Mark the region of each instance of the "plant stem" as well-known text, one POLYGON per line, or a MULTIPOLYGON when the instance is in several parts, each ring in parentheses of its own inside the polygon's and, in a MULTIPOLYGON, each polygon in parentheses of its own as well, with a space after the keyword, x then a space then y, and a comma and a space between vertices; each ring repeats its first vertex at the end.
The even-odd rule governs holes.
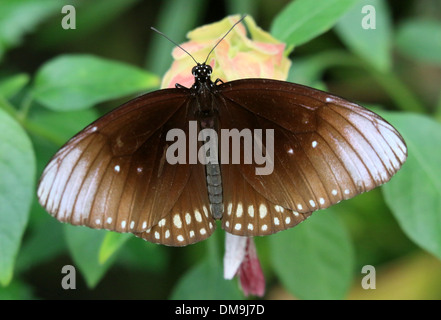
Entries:
POLYGON ((387 73, 376 70, 368 66, 364 66, 370 73, 389 95, 400 109, 406 111, 422 113, 426 113, 428 111, 426 109, 415 96, 412 91, 408 89, 400 79, 394 74, 390 72, 387 73))
POLYGON ((409 90, 401 80, 391 72, 381 72, 354 55, 341 51, 332 50, 317 55, 311 58, 312 62, 319 64, 322 70, 332 67, 337 66, 355 67, 364 69, 380 84, 385 91, 393 100, 399 109, 406 111, 425 113, 428 111, 420 102, 410 89, 409 90))
POLYGON ((24 121, 26 119, 32 103, 33 98, 31 93, 28 92, 22 101, 20 110, 18 113, 18 118, 24 121))
POLYGON ((33 134, 41 137, 53 143, 58 146, 62 146, 65 142, 65 140, 57 136, 51 131, 42 126, 39 125, 27 119, 24 120, 20 122, 26 130, 33 134))
POLYGON ((44 127, 37 124, 26 118, 32 101, 32 99, 29 95, 22 104, 22 109, 20 112, 6 99, 0 95, 0 108, 4 110, 14 118, 18 123, 28 131, 33 134, 41 137, 59 146, 63 145, 65 141, 55 135, 49 130, 44 127))
POLYGON ((15 107, 6 99, 1 95, 0 96, 0 108, 4 110, 9 114, 15 119, 17 119, 17 111, 15 107))

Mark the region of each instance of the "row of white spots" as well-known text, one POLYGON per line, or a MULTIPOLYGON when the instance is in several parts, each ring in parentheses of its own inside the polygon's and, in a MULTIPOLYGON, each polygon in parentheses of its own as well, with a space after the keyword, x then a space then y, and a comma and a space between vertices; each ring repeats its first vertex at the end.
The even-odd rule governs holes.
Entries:
MULTIPOLYGON (((183 242, 185 239, 183 235, 179 233, 176 238, 179 242, 183 242)), ((158 240, 160 239, 161 235, 160 231, 155 231, 154 234, 154 238, 158 240)), ((171 238, 170 237, 170 231, 171 230, 167 229, 164 234, 165 239, 171 238)), ((173 222, 175 225, 181 223, 181 228, 182 226, 182 222, 178 222, 177 218, 176 217, 176 216, 180 217, 176 214, 173 219, 173 222)), ((200 234, 203 235, 207 234, 207 230, 204 228, 200 228, 199 231, 200 234)), ((191 238, 195 237, 195 231, 190 229, 189 233, 189 237, 191 238)), ((213 225, 210 221, 209 226, 211 230, 213 226, 213 225)), ((150 233, 152 229, 148 229, 145 233, 150 233)))
MULTIPOLYGON (((309 203, 314 209, 316 206, 316 205, 315 201, 311 199, 310 201, 309 199, 309 203)), ((321 205, 324 205, 325 203, 325 199, 321 197, 318 200, 321 205)), ((280 212, 284 212, 282 207, 278 206, 276 206, 276 211, 280 212), (281 209, 282 211, 280 211, 281 209)), ((338 193, 339 192, 335 189, 334 189, 331 191, 332 195, 336 196, 338 193)), ((350 194, 350 190, 349 189, 345 189, 344 192, 344 194, 348 195, 350 194)), ((302 204, 297 204, 297 206, 298 210, 302 210, 303 208, 302 204)))
MULTIPOLYGON (((180 214, 175 214, 172 218, 172 222, 174 227, 178 229, 182 229, 183 225, 184 222, 189 225, 192 223, 192 217, 190 213, 186 213, 183 217, 184 221, 181 218, 180 214)), ((194 210, 194 220, 200 223, 203 221, 201 212, 199 210, 194 210)), ((165 226, 166 222, 166 218, 162 218, 158 223, 157 226, 161 228, 165 226)), ((158 231, 154 231, 154 239, 160 240, 162 234, 158 231)), ((183 242, 185 240, 184 235, 180 234, 176 238, 179 242, 183 242)), ((207 230, 203 227, 198 230, 201 235, 207 234, 207 230)), ((167 229, 164 234, 165 239, 170 238, 170 231, 171 230, 167 229)), ((195 237, 195 231, 190 229, 189 233, 189 237, 191 238, 195 237)), ((203 212, 208 219, 208 212, 207 208, 203 205, 203 212)), ((209 222, 209 228, 213 230, 213 226, 212 222, 209 222)), ((145 231, 150 234, 151 228, 145 231)))
MULTIPOLYGON (((125 229, 127 225, 127 221, 126 220, 122 220, 124 221, 121 221, 121 226, 124 230, 125 229)), ((132 220, 130 223, 129 228, 133 230, 135 226, 135 221, 132 220)), ((108 217, 106 220, 107 225, 108 224, 111 224, 113 220, 112 217, 108 217)), ((96 226, 97 225, 101 225, 101 219, 97 218, 95 221, 96 226)), ((142 224, 142 229, 146 229, 147 225, 147 223, 145 220, 142 224)))
MULTIPOLYGON (((239 202, 236 209, 236 213, 235 214, 237 218, 241 218, 243 216, 244 210, 242 203, 239 202)), ((259 217, 263 219, 267 214, 267 208, 264 204, 260 204, 259 207, 259 217)), ((249 215, 252 219, 254 216, 255 211, 253 205, 249 205, 247 209, 248 216, 249 215)), ((232 203, 229 203, 227 207, 227 214, 230 216, 232 212, 232 203)), ((207 213, 206 216, 208 217, 207 213)))
MULTIPOLYGON (((234 227, 235 230, 240 231, 242 228, 242 224, 240 223, 236 223, 234 227)), ((263 224, 261 227, 262 232, 263 231, 266 231, 268 228, 267 224, 263 224)), ((253 230, 254 229, 254 225, 251 223, 249 223, 247 227, 249 230, 253 230)), ((229 227, 229 223, 228 220, 225 224, 227 228, 229 227)))
MULTIPOLYGON (((265 218, 268 212, 267 207, 263 204, 262 203, 259 207, 259 215, 261 219, 265 218)), ((248 212, 252 218, 253 216, 254 218, 254 208, 252 205, 248 207, 248 212)), ((237 223, 233 226, 235 230, 239 231, 243 228, 241 223, 237 223)), ((282 206, 276 205, 275 206, 275 210, 278 212, 284 212, 285 210, 282 206)), ((247 227, 250 231, 254 230, 254 224, 252 223, 248 223, 247 227)), ((274 217, 274 224, 276 225, 280 225, 280 221, 278 217, 274 217)), ((264 231, 268 230, 268 225, 264 223, 261 227, 261 230, 264 231)), ((287 216, 285 220, 286 225, 291 223, 291 217, 287 216)), ((225 221, 225 226, 229 229, 230 225, 229 221, 225 221)), ((297 217, 299 216, 299 212, 293 211, 291 212, 297 217)), ((243 214, 241 213, 239 217, 243 214)))
MULTIPOLYGON (((119 173, 121 169, 120 165, 115 165, 114 167, 114 171, 118 173, 119 173)), ((138 167, 137 170, 138 173, 142 173, 143 172, 143 168, 142 167, 138 167)))

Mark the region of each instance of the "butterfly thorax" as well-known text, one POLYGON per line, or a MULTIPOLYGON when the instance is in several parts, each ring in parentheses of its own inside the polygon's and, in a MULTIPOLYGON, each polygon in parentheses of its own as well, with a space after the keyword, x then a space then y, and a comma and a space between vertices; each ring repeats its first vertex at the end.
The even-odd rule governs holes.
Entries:
POLYGON ((196 65, 192 70, 192 73, 195 79, 195 82, 191 88, 192 93, 196 100, 196 109, 195 111, 198 118, 205 118, 215 116, 217 113, 217 107, 215 103, 214 95, 216 91, 216 85, 212 82, 211 78, 212 70, 211 66, 203 64, 196 65))

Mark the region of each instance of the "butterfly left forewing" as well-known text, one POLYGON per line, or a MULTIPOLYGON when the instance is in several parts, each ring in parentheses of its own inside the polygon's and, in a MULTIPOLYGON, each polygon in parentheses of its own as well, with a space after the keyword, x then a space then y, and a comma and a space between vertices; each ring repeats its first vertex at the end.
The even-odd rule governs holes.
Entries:
POLYGON ((242 163, 238 165, 240 174, 228 184, 224 184, 224 192, 244 180, 259 194, 275 205, 302 213, 309 213, 318 209, 326 208, 344 199, 348 199, 362 192, 368 191, 388 181, 399 169, 406 159, 407 153, 406 145, 397 131, 383 119, 369 110, 332 95, 310 88, 285 82, 263 79, 245 79, 222 84, 219 88, 223 108, 219 116, 223 128, 251 129, 274 130, 274 171, 267 175, 256 175, 256 164, 251 165, 242 163))

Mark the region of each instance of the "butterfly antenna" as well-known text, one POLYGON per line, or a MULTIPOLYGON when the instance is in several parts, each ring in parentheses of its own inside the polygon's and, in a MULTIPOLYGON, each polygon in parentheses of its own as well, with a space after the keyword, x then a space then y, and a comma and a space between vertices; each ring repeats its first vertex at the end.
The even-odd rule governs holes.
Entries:
POLYGON ((243 21, 246 16, 246 14, 245 14, 235 23, 234 24, 226 33, 216 44, 211 50, 207 56, 206 61, 205 59, 204 64, 207 62, 209 57, 214 50, 223 39, 233 30, 236 25, 243 21))
POLYGON ((193 59, 196 64, 198 64, 198 63, 192 55, 186 50, 181 46, 171 39, 166 35, 160 31, 153 27, 150 27, 151 29, 161 35, 174 44, 186 53, 193 59))

